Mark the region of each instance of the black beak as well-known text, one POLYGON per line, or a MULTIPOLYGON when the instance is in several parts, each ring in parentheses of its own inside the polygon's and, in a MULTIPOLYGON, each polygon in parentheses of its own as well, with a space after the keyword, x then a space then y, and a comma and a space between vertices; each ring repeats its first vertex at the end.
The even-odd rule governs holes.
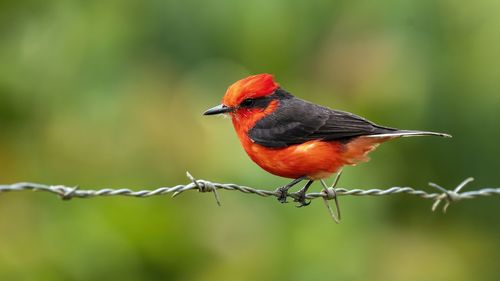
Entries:
POLYGON ((202 114, 205 115, 213 115, 225 113, 231 112, 234 109, 232 108, 227 106, 220 104, 222 105, 219 105, 209 109, 202 114))

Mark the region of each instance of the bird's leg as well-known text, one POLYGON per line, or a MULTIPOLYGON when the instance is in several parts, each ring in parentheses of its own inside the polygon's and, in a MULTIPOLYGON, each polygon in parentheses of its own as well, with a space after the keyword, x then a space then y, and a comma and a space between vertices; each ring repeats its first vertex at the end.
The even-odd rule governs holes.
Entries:
POLYGON ((278 201, 282 203, 287 203, 288 190, 295 185, 305 179, 307 178, 305 176, 293 180, 293 181, 286 185, 278 188, 276 191, 278 194, 278 201))
POLYGON ((314 181, 315 180, 309 180, 304 187, 300 189, 297 193, 298 196, 295 200, 294 198, 294 202, 299 202, 300 204, 296 206, 298 207, 302 207, 306 206, 310 204, 310 200, 308 203, 306 200, 306 193, 309 188, 314 181))

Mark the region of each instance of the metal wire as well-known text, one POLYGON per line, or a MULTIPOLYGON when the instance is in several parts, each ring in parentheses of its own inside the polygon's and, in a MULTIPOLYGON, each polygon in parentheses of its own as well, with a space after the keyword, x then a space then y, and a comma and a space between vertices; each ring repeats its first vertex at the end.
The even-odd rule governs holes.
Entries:
MULTIPOLYGON (((140 190, 136 191, 126 188, 115 189, 111 188, 95 189, 82 189, 61 185, 52 185, 24 182, 7 185, 0 185, 0 193, 6 192, 31 190, 34 191, 42 191, 55 194, 66 200, 74 198, 87 198, 109 196, 123 196, 138 197, 142 198, 170 194, 174 197, 185 191, 192 190, 197 190, 200 192, 212 192, 215 197, 216 201, 220 206, 220 198, 217 190, 221 189, 238 191, 249 194, 254 194, 265 197, 277 197, 281 194, 276 191, 263 190, 235 184, 231 184, 216 183, 205 180, 197 180, 188 173, 186 174, 192 183, 184 185, 178 185, 171 187, 162 187, 151 190, 140 190)), ((313 199, 320 198, 324 199, 326 204, 330 200, 335 199, 339 196, 383 196, 397 194, 408 194, 420 197, 420 198, 434 200, 432 211, 436 210, 440 203, 444 201, 443 210, 445 212, 451 203, 462 200, 496 195, 500 195, 500 188, 485 188, 478 190, 463 192, 459 193, 463 187, 473 181, 473 178, 468 178, 463 181, 453 190, 448 190, 434 183, 429 183, 430 186, 438 190, 438 193, 431 193, 409 187, 393 187, 386 189, 351 189, 332 187, 326 187, 320 192, 314 192, 306 194, 306 199, 313 199)), ((293 199, 299 199, 299 195, 296 191, 295 193, 290 193, 286 196, 293 199)), ((332 217, 337 223, 339 218, 336 218, 330 206, 327 204, 332 217)), ((336 213, 340 214, 338 208, 336 213)))

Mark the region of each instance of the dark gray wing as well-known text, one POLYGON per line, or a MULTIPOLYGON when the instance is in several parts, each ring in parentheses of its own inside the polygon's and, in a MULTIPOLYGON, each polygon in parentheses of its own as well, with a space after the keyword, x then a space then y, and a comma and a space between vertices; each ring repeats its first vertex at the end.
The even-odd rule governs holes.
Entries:
POLYGON ((285 147, 291 145, 298 144, 313 140, 332 140, 347 141, 357 136, 389 133, 397 131, 396 129, 379 126, 359 116, 346 112, 334 110, 307 102, 303 100, 292 97, 291 98, 281 99, 280 104, 274 112, 260 120, 249 130, 248 135, 254 142, 267 147, 285 147))

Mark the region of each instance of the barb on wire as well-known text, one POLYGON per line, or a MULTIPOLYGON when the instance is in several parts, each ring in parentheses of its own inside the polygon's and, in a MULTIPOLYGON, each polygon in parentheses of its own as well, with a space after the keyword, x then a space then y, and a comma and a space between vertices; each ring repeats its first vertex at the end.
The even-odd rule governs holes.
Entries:
MULTIPOLYGON (((79 186, 71 187, 60 185, 52 185, 24 182, 7 185, 0 185, 0 193, 6 192, 32 190, 33 191, 42 191, 58 195, 64 200, 69 200, 73 198, 86 198, 110 196, 123 196, 138 197, 142 198, 170 194, 174 197, 188 190, 197 190, 200 192, 212 192, 218 205, 220 206, 220 198, 217 189, 234 190, 249 194, 255 194, 264 197, 276 197, 280 196, 279 192, 252 188, 235 184, 215 183, 207 180, 195 179, 191 174, 186 173, 191 183, 184 185, 178 185, 171 187, 162 187, 151 190, 139 190, 135 191, 127 188, 115 189, 110 188, 92 189, 79 189, 79 186)), ((438 190, 440 193, 431 193, 409 187, 393 187, 385 189, 349 189, 336 187, 340 174, 338 174, 334 181, 332 187, 328 187, 324 181, 321 181, 324 188, 321 192, 314 192, 306 194, 306 199, 311 199, 322 198, 326 205, 331 216, 335 222, 339 222, 340 218, 340 210, 338 202, 338 196, 381 196, 397 194, 408 194, 420 197, 420 198, 433 200, 432 210, 435 211, 442 201, 444 202, 443 209, 444 213, 451 203, 462 200, 496 195, 500 195, 500 188, 485 188, 478 190, 463 192, 460 191, 468 184, 473 181, 473 178, 468 178, 463 181, 453 190, 448 190, 434 183, 429 183, 430 186, 438 190), (337 213, 335 214, 327 201, 334 199, 337 213)), ((287 194, 287 196, 294 199, 298 199, 300 195, 296 192, 287 194)))
POLYGON ((326 196, 322 198, 328 211, 335 223, 339 223, 341 218, 340 212, 340 208, 338 200, 336 191, 335 189, 342 174, 342 170, 339 170, 336 175, 334 181, 332 185, 332 187, 328 187, 328 186, 324 180, 322 178, 320 181, 324 188, 323 192, 326 196), (328 201, 329 200, 330 200, 333 199, 335 203, 337 213, 335 214, 332 209, 328 201))

